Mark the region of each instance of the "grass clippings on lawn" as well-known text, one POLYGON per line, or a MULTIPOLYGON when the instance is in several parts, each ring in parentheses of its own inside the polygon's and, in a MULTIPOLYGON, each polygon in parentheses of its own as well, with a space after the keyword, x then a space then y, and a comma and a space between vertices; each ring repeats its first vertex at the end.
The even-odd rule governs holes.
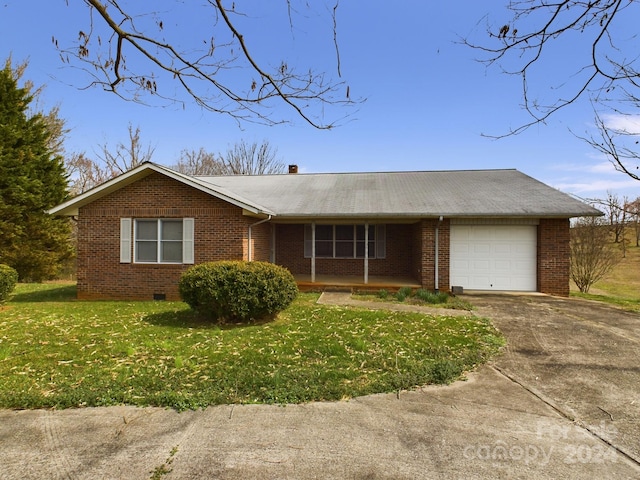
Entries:
POLYGON ((505 340, 488 320, 471 316, 432 316, 423 314, 316 305, 318 294, 303 294, 273 321, 248 325, 213 325, 201 320, 182 302, 76 302, 74 285, 46 284, 41 285, 19 285, 14 298, 0 314, 0 407, 10 408, 73 407, 123 404, 165 406, 178 409, 197 408, 215 404, 244 403, 294 403, 340 399, 369 394, 397 391, 431 383, 449 383, 497 353, 505 340))

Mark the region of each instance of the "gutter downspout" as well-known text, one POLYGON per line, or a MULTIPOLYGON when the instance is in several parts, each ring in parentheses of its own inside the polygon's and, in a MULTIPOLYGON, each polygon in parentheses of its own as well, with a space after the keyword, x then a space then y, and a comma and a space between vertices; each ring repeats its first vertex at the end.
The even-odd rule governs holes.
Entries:
POLYGON ((368 247, 369 243, 369 224, 367 221, 365 224, 365 231, 364 260, 364 283, 365 285, 369 283, 369 251, 368 247))
POLYGON ((272 215, 270 213, 267 218, 259 221, 253 224, 250 224, 248 228, 248 261, 252 261, 252 229, 253 227, 269 221, 272 219, 272 215))
POLYGON ((435 287, 434 289, 435 293, 439 293, 439 228, 444 216, 440 215, 437 223, 435 229, 435 259, 434 257, 435 263, 435 273, 434 277, 435 287))

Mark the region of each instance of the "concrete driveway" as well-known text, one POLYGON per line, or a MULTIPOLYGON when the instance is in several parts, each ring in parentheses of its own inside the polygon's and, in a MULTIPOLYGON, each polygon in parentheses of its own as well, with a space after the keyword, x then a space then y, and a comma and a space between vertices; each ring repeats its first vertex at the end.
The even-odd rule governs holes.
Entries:
POLYGON ((468 299, 478 307, 477 313, 492 318, 510 342, 503 356, 469 376, 469 380, 446 387, 426 387, 417 391, 364 397, 342 402, 279 406, 223 406, 181 413, 157 408, 113 407, 55 411, 0 411, 0 479, 297 479, 576 478, 640 478, 640 316, 589 302, 538 296, 475 296, 468 299))

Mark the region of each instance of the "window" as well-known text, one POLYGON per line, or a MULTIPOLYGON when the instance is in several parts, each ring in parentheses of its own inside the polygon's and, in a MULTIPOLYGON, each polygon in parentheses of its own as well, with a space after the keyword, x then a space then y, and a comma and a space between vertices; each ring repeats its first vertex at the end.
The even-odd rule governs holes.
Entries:
MULTIPOLYGON (((315 225, 315 258, 365 258, 365 224, 358 225, 315 225)), ((368 229, 368 259, 385 258, 385 225, 370 225, 368 229)), ((310 258, 312 254, 312 225, 305 225, 304 252, 305 258, 310 258)))
POLYGON ((133 238, 134 262, 139 263, 184 263, 189 264, 194 263, 193 254, 193 238, 194 232, 193 225, 194 219, 137 219, 133 221, 129 219, 121 219, 121 263, 131 263, 131 226, 133 222, 133 238))

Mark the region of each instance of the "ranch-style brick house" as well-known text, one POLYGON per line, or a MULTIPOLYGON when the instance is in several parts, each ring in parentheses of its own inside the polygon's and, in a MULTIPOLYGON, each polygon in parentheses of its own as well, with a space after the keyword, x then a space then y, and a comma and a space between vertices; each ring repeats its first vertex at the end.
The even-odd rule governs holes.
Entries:
POLYGON ((291 165, 289 174, 245 176, 190 176, 153 163, 145 163, 50 210, 52 214, 72 216, 77 220, 78 238, 77 277, 78 298, 86 299, 179 299, 178 282, 182 273, 193 264, 219 260, 261 260, 283 265, 293 273, 302 289, 342 286, 361 289, 405 286, 445 291, 458 286, 463 290, 539 292, 563 296, 569 295, 569 218, 602 215, 597 209, 515 170, 431 171, 373 173, 301 174, 291 165))

